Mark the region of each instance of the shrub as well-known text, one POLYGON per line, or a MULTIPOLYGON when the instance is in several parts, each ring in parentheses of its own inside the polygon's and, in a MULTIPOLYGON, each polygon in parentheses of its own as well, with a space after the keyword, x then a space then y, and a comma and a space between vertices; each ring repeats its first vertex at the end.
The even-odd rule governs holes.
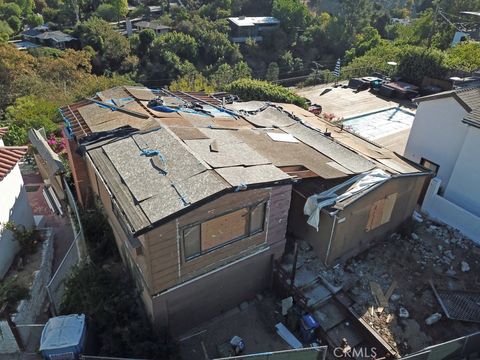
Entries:
POLYGON ((246 79, 241 79, 236 81, 235 81, 226 87, 226 91, 239 96, 244 101, 259 100, 275 102, 292 103, 306 109, 308 107, 306 99, 299 96, 284 87, 267 82, 258 80, 246 79))
POLYGON ((13 233, 14 240, 18 242, 20 246, 20 251, 19 256, 23 256, 35 253, 38 245, 41 241, 40 235, 37 229, 33 228, 27 229, 22 225, 17 225, 12 222, 7 222, 4 227, 4 229, 9 230, 13 233))
POLYGON ((28 288, 23 285, 17 284, 16 279, 14 277, 1 281, 0 282, 0 305, 7 303, 7 311, 13 311, 16 304, 21 300, 30 298, 30 293, 28 288))

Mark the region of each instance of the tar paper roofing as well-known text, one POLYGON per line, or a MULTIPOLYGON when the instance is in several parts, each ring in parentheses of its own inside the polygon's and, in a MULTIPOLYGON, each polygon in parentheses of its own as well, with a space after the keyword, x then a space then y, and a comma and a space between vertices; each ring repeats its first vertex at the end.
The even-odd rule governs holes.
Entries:
POLYGON ((24 146, 20 147, 6 146, 8 147, 0 146, 0 181, 4 179, 13 169, 23 156, 27 153, 28 147, 24 146))
POLYGON ((85 329, 85 315, 70 315, 54 317, 49 319, 42 332, 40 343, 40 351, 60 349, 68 348, 77 346, 81 344, 85 329))
POLYGON ((291 104, 271 104, 263 102, 234 103, 223 107, 223 99, 196 93, 173 93, 166 90, 153 90, 141 87, 118 87, 96 94, 99 102, 87 101, 63 108, 64 114, 69 114, 70 122, 78 121, 74 131, 83 151, 87 153, 108 187, 116 204, 125 216, 132 232, 138 234, 144 229, 164 221, 223 193, 248 188, 270 186, 295 180, 297 175, 288 169, 301 167, 324 179, 343 179, 378 168, 395 175, 422 171, 390 152, 337 128, 325 132, 325 125, 314 115, 291 104), (169 112, 165 112, 148 105, 148 101, 158 97, 169 112), (104 105, 115 103, 116 110, 104 105))

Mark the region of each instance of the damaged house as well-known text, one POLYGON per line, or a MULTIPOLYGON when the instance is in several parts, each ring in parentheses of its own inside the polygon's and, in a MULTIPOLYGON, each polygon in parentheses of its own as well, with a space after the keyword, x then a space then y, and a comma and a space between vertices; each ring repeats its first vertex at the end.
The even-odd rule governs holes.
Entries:
POLYGON ((330 266, 362 251, 398 228, 412 213, 429 173, 422 168, 409 163, 392 152, 324 122, 311 113, 290 104, 271 104, 260 102, 236 103, 227 93, 214 96, 135 87, 118 87, 97 94, 94 98, 61 109, 69 137, 68 152, 78 197, 85 208, 92 205, 92 197, 100 200, 112 226, 123 260, 130 268, 142 293, 143 302, 152 320, 159 326, 167 326, 177 334, 239 304, 269 286, 274 261, 279 259, 296 236, 308 240, 324 263, 330 266))

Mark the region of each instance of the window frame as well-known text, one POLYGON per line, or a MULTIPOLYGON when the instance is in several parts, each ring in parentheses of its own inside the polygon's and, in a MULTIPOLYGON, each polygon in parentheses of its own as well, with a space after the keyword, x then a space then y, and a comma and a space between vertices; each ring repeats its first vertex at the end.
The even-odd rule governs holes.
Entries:
POLYGON ((182 227, 180 227, 182 254, 183 262, 185 263, 212 252, 218 249, 236 242, 259 234, 265 232, 266 228, 267 218, 269 199, 263 199, 263 200, 244 206, 226 211, 211 217, 198 221, 192 223, 182 227), (248 209, 248 216, 246 220, 246 224, 245 235, 237 237, 205 250, 202 249, 202 224, 214 219, 231 214, 242 209, 248 209), (200 246, 200 252, 191 256, 187 257, 185 250, 185 232, 196 226, 200 226, 199 236, 200 246), (264 204, 264 215, 261 229, 253 232, 250 231, 252 210, 262 204, 264 204))

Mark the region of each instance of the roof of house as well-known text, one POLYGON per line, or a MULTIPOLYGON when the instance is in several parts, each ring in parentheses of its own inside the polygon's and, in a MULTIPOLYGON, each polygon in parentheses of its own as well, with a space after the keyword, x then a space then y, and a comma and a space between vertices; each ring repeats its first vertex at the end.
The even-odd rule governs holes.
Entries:
POLYGON ((12 170, 18 162, 26 153, 28 149, 26 146, 22 147, 15 147, 11 146, 5 147, 1 146, 0 149, 0 181, 4 179, 12 170))
POLYGON ((35 37, 43 32, 44 31, 39 30, 35 28, 33 28, 22 32, 23 37, 24 36, 31 37, 35 37))
POLYGON ((463 122, 470 125, 480 128, 480 104, 479 107, 475 109, 464 118, 463 122))
POLYGON ((243 16, 239 17, 228 17, 229 21, 236 25, 240 27, 249 27, 257 25, 275 25, 280 24, 279 20, 273 17, 248 17, 243 16))
POLYGON ((139 21, 134 24, 134 26, 144 28, 148 28, 156 30, 171 29, 171 27, 164 25, 146 21, 139 21))
POLYGON ((2 138, 8 131, 8 127, 0 127, 0 138, 2 138))
POLYGON ((73 37, 60 31, 45 31, 35 36, 35 38, 43 40, 52 40, 56 42, 68 42, 77 39, 73 37))
POLYGON ((480 127, 480 87, 467 87, 459 89, 452 90, 418 98, 414 101, 420 102, 425 101, 435 100, 445 98, 452 97, 457 100, 460 104, 468 113, 462 120, 463 122, 473 126, 480 127))
POLYGON ((420 169, 408 163, 392 152, 331 125, 330 134, 323 133, 327 126, 314 115, 294 105, 259 102, 235 103, 223 106, 228 94, 209 96, 199 93, 173 93, 167 90, 153 90, 142 87, 117 87, 97 94, 95 99, 71 105, 62 110, 81 146, 98 170, 127 220, 133 232, 139 234, 144 229, 164 221, 225 192, 292 182, 305 176, 319 176, 324 179, 343 179, 378 168, 395 175, 422 173, 420 169), (158 96, 163 107, 157 108, 147 102, 158 96))

